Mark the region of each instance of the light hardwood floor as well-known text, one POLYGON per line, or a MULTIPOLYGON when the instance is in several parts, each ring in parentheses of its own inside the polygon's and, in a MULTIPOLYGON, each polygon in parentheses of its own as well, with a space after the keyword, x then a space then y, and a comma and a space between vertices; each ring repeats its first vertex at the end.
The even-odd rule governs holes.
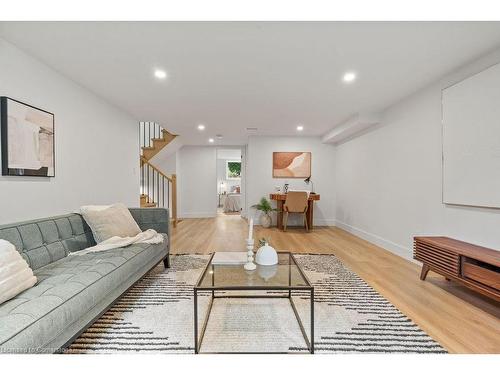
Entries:
MULTIPOLYGON (((453 282, 447 282, 443 277, 430 272, 426 281, 420 281, 419 276, 420 269, 419 265, 401 258, 385 250, 336 227, 315 227, 312 232, 306 233, 303 229, 293 228, 284 233, 276 228, 267 229, 257 226, 255 230, 255 239, 263 237, 270 238, 272 244, 275 248, 300 253, 333 253, 362 278, 410 318, 451 353, 500 353, 500 304, 479 295, 453 282)), ((179 222, 177 228, 172 230, 172 253, 209 253, 215 251, 244 251, 244 239, 247 234, 247 222, 236 215, 219 214, 216 218, 204 219, 186 219, 179 222)))

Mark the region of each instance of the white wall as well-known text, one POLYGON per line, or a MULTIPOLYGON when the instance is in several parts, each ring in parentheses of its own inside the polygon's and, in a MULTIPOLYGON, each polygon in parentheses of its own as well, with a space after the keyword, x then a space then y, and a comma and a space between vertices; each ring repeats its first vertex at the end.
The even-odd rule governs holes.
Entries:
POLYGON ((338 146, 336 152, 336 179, 337 183, 336 212, 337 225, 408 259, 412 258, 412 239, 414 235, 443 235, 494 248, 500 248, 500 210, 446 205, 442 203, 442 156, 441 89, 487 67, 500 60, 498 51, 455 72, 434 85, 423 90, 386 110, 381 125, 376 129, 338 146))
POLYGON ((175 152, 164 156, 160 158, 155 156, 150 161, 151 165, 152 164, 159 169, 165 174, 169 176, 170 176, 177 173, 177 152, 175 152))
MULTIPOLYGON (((269 198, 269 194, 273 192, 276 185, 284 186, 285 181, 289 183, 291 189, 299 189, 310 190, 310 186, 306 185, 302 179, 277 179, 272 177, 272 152, 287 151, 310 151, 312 155, 312 178, 315 192, 320 194, 321 200, 315 203, 314 214, 314 225, 335 225, 335 178, 332 170, 335 159, 334 146, 321 143, 320 137, 268 137, 250 136, 248 144, 246 173, 247 171, 247 201, 249 206, 258 202, 262 196, 269 198)), ((291 223, 296 224, 298 219, 291 216, 291 223)), ((252 211, 257 219, 260 214, 252 211)))
POLYGON ((217 208, 216 151, 216 147, 194 146, 183 146, 177 153, 178 198, 179 205, 178 209, 180 218, 190 218, 215 217, 217 208))
POLYGON ((178 136, 155 155, 151 158, 149 162, 166 174, 169 175, 177 173, 177 153, 180 148, 182 148, 183 144, 180 136, 178 136))
POLYGON ((0 96, 8 96, 54 113, 55 119, 56 178, 16 177, 0 177, 0 223, 9 223, 71 212, 84 204, 100 204, 120 201, 130 206, 138 206, 139 199, 138 148, 138 123, 135 119, 107 103, 87 90, 16 48, 11 44, 0 38, 0 96))

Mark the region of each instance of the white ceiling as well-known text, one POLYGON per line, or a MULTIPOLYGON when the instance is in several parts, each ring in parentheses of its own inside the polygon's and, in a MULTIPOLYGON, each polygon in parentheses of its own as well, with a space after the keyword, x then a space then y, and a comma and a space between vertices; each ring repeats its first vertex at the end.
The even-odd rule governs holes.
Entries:
POLYGON ((206 144, 209 137, 221 134, 225 137, 215 144, 244 144, 247 138, 246 127, 257 127, 259 135, 296 135, 296 124, 304 124, 303 135, 322 135, 357 112, 380 110, 458 67, 500 45, 500 22, 185 22, 1 22, 0 34, 6 39, 141 120, 158 122, 173 132, 180 134, 184 144, 206 144), (346 70, 355 70, 360 78, 348 87, 340 80, 346 70), (169 76, 166 81, 158 82, 152 75, 155 66, 167 69, 169 76), (201 122, 207 126, 202 134, 195 127, 201 122))

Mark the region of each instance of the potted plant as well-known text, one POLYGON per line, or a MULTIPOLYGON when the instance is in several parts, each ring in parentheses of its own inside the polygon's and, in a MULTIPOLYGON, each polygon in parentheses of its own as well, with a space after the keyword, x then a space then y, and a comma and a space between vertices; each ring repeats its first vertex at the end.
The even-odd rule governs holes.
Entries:
POLYGON ((264 197, 262 197, 258 204, 256 204, 252 206, 251 207, 256 209, 262 212, 262 214, 260 218, 260 223, 263 227, 268 228, 271 226, 272 219, 269 213, 273 211, 277 211, 276 209, 272 207, 270 202, 264 197))

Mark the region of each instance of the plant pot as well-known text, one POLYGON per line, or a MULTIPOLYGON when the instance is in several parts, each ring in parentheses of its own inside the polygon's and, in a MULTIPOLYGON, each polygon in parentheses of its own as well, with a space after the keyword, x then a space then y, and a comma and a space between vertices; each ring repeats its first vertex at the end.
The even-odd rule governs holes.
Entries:
POLYGON ((260 217, 260 223, 264 228, 268 228, 271 226, 272 220, 269 214, 267 213, 263 213, 260 217))

